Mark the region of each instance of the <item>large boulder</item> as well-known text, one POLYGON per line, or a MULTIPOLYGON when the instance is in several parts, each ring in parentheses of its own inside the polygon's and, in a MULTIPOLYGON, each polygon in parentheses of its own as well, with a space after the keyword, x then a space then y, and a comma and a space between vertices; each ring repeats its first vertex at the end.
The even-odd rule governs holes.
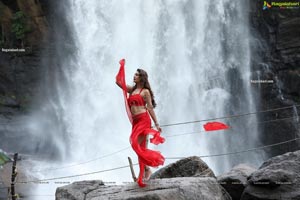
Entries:
POLYGON ((220 186, 215 178, 209 177, 180 177, 176 178, 161 179, 149 180, 147 187, 141 188, 135 183, 131 183, 127 185, 103 185, 103 181, 92 181, 76 182, 67 186, 57 188, 56 193, 56 200, 104 200, 108 199, 113 200, 230 200, 231 198, 227 192, 220 186))
POLYGON ((249 176, 248 180, 248 184, 244 191, 242 195, 241 200, 276 200, 287 199, 296 200, 300 199, 300 149, 299 151, 291 152, 278 156, 274 157, 263 163, 261 167, 256 171, 249 176))
POLYGON ((240 165, 235 166, 232 170, 227 173, 221 175, 217 177, 218 182, 220 183, 231 196, 233 200, 240 200, 242 194, 247 184, 247 179, 256 169, 253 167, 246 164, 238 164, 240 165))
POLYGON ((56 200, 78 200, 85 199, 87 194, 94 190, 95 190, 101 186, 105 186, 104 185, 103 181, 99 180, 93 180, 91 181, 86 181, 74 182, 73 184, 66 186, 58 188, 57 187, 56 194, 56 200))
POLYGON ((209 168, 207 164, 198 157, 196 156, 191 156, 193 157, 188 157, 180 160, 174 163, 172 163, 161 169, 152 174, 151 179, 163 178, 180 177, 193 177, 202 176, 215 177, 213 171, 209 168))
POLYGON ((78 182, 62 187, 56 189, 56 200, 97 200, 108 199, 137 200, 181 200, 185 199, 192 200, 228 200, 232 198, 230 196, 226 191, 217 181, 213 172, 199 157, 193 156, 180 160, 161 169, 152 175, 145 188, 141 188, 135 183, 130 183, 126 185, 106 185, 101 181, 88 181, 78 182))

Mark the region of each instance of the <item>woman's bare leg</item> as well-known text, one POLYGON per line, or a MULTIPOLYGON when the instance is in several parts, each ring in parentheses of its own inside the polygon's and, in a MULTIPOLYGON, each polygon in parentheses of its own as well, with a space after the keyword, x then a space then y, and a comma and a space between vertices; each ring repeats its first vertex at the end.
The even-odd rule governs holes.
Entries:
POLYGON ((149 180, 152 173, 152 171, 151 171, 149 166, 146 166, 145 169, 145 180, 149 180))
MULTIPOLYGON (((142 147, 147 148, 148 144, 147 136, 140 136, 138 139, 138 143, 141 144, 142 147)), ((150 177, 152 173, 150 169, 150 167, 145 165, 144 168, 145 172, 144 170, 144 176, 145 180, 149 180, 150 177)), ((140 169, 141 171, 141 168, 140 169)))
MULTIPOLYGON (((138 183, 140 187, 144 187, 146 186, 143 182, 144 175, 145 169, 145 164, 143 164, 140 160, 139 158, 139 166, 140 170, 139 175, 137 180, 137 184, 138 183)), ((144 147, 145 145, 144 139, 145 141, 145 136, 139 136, 138 139, 138 143, 142 146, 140 147, 144 147)))

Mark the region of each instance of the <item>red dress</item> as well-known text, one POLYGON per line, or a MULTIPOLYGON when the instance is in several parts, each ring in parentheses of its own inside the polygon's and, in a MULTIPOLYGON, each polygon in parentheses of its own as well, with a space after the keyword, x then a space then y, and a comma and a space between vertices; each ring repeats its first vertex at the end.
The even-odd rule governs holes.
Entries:
POLYGON ((130 136, 130 142, 132 147, 136 153, 139 161, 140 173, 137 181, 140 187, 147 186, 143 182, 144 171, 145 169, 145 165, 155 167, 159 166, 164 164, 165 159, 159 151, 147 149, 146 144, 146 139, 140 144, 138 143, 138 139, 141 135, 145 137, 149 134, 154 136, 150 140, 150 142, 157 145, 164 142, 166 140, 160 136, 160 132, 157 131, 151 128, 151 120, 147 111, 133 116, 130 111, 130 106, 145 106, 146 104, 143 98, 140 94, 142 89, 139 94, 132 95, 131 94, 127 100, 127 91, 125 79, 125 75, 124 68, 125 61, 124 59, 120 61, 121 66, 119 72, 116 77, 117 82, 122 86, 124 96, 125 100, 126 110, 128 114, 129 119, 132 124, 132 132, 130 136))

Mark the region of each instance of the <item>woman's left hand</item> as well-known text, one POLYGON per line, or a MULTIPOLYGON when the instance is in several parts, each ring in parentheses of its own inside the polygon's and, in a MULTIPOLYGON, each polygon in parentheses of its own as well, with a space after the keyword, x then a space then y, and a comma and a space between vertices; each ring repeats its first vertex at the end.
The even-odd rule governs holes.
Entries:
POLYGON ((157 124, 158 125, 155 125, 157 130, 160 132, 162 132, 162 131, 161 127, 157 124))

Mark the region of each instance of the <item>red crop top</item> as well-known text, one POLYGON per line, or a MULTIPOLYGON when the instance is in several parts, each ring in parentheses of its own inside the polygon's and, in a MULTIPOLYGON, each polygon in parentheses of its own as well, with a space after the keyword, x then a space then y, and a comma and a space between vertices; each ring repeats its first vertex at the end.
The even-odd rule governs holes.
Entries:
POLYGON ((146 104, 146 103, 143 97, 140 95, 143 89, 143 87, 138 94, 130 95, 128 99, 127 99, 129 107, 134 106, 145 106, 146 104))

